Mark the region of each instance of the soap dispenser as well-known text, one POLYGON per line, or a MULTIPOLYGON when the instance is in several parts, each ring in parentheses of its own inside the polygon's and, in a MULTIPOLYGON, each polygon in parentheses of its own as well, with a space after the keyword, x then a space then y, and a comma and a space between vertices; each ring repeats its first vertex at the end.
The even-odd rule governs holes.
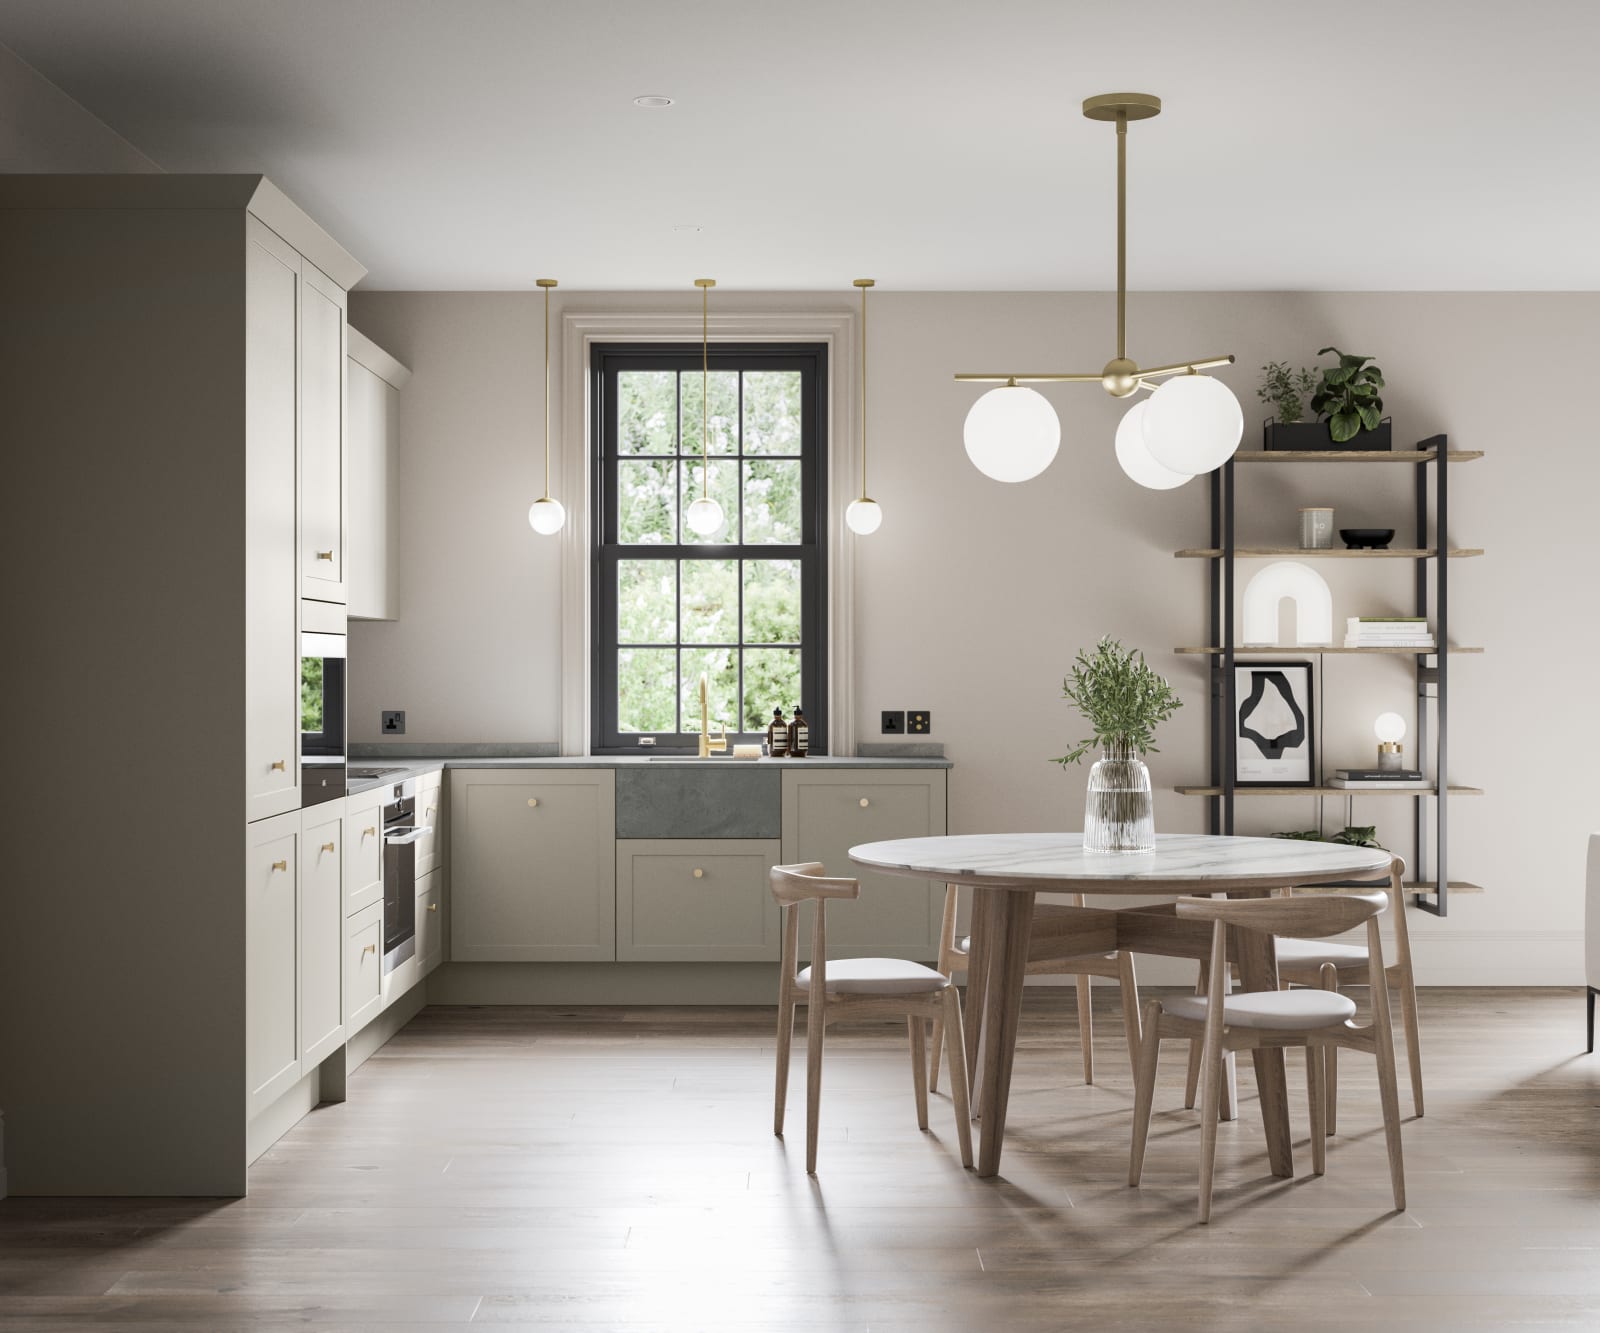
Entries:
POLYGON ((794 710, 794 715, 788 731, 790 758, 801 759, 807 757, 809 750, 809 729, 802 707, 797 704, 794 710))
POLYGON ((770 757, 779 758, 786 756, 789 748, 789 726, 779 706, 773 709, 773 720, 769 725, 766 733, 768 753, 770 757))

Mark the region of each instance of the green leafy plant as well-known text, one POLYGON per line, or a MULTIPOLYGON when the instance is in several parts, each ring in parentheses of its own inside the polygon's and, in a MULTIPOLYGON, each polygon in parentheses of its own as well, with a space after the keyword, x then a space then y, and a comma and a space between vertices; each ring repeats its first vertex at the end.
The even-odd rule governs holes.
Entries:
POLYGON ((1315 842, 1326 842, 1354 846, 1380 848, 1381 844, 1376 841, 1376 826, 1348 826, 1337 833, 1325 835, 1318 830, 1287 831, 1271 834, 1274 838, 1315 842))
POLYGON ((1315 373, 1306 367, 1294 372, 1286 363, 1272 362, 1262 367, 1262 382, 1258 389, 1258 398, 1274 408, 1276 422, 1287 425, 1299 422, 1304 414, 1303 399, 1315 390, 1318 380, 1315 373))
POLYGON ((1385 386, 1384 376, 1376 365, 1369 365, 1370 357, 1344 354, 1334 347, 1324 347, 1318 355, 1334 354, 1340 360, 1337 366, 1322 368, 1320 380, 1311 400, 1311 409, 1329 423, 1331 440, 1336 443, 1346 443, 1362 431, 1376 429, 1380 423, 1383 405, 1379 390, 1385 386))
POLYGON ((1076 763, 1094 748, 1122 749, 1139 754, 1155 752, 1154 727, 1170 718, 1183 705, 1166 680, 1147 665, 1142 652, 1126 648, 1108 636, 1101 639, 1092 653, 1081 649, 1063 686, 1063 695, 1087 721, 1093 734, 1081 740, 1071 752, 1052 761, 1064 765, 1076 763))

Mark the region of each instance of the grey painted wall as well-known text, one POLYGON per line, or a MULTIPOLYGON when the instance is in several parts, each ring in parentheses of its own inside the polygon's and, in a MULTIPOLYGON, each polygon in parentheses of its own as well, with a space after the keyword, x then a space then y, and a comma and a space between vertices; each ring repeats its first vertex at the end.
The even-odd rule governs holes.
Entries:
POLYGON ((0 173, 95 172, 160 172, 159 166, 8 49, 0 45, 0 173))

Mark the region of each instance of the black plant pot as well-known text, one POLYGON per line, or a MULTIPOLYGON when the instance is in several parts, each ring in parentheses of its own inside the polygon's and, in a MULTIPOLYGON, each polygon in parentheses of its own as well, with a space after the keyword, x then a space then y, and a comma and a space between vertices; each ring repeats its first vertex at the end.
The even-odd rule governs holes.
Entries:
POLYGON ((1337 451, 1392 451, 1392 421, 1385 417, 1374 430, 1360 432, 1347 442, 1335 443, 1331 437, 1329 423, 1325 421, 1299 422, 1288 424, 1269 421, 1264 426, 1264 449, 1272 451, 1328 452, 1337 451))

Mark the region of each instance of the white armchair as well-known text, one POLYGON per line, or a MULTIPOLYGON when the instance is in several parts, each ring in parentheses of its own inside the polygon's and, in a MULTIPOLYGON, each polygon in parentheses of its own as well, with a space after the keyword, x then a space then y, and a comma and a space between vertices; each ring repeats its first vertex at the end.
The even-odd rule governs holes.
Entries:
POLYGON ((1589 1054, 1594 1052, 1595 1014, 1596 998, 1600 991, 1600 833, 1593 833, 1589 836, 1586 879, 1586 896, 1585 967, 1587 988, 1588 1046, 1589 1054))

